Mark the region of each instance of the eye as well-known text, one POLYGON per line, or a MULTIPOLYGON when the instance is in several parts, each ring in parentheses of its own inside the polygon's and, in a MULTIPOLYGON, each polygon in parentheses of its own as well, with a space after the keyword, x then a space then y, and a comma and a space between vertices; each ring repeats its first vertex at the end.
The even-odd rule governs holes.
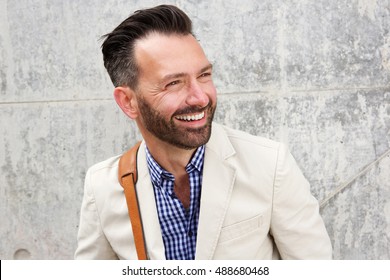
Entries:
POLYGON ((174 80, 176 81, 173 81, 167 84, 166 87, 168 87, 176 85, 180 83, 182 81, 178 80, 174 80))
POLYGON ((211 72, 205 72, 203 73, 197 78, 201 81, 206 82, 211 80, 211 74, 212 76, 211 72))

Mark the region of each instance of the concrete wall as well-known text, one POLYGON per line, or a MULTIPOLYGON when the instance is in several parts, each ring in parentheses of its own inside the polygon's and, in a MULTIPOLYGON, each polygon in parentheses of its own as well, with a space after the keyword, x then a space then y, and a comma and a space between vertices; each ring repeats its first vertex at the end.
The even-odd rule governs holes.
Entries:
MULTIPOLYGON (((197 35, 215 67, 215 83, 219 92, 219 107, 216 117, 217 121, 248 132, 286 142, 312 185, 313 193, 322 203, 321 211, 333 243, 335 259, 390 259, 390 0, 254 0, 180 1, 165 1, 176 4, 192 17, 197 35)), ((84 176, 88 166, 123 151, 140 138, 135 125, 120 112, 112 98, 112 86, 102 65, 99 37, 110 31, 135 9, 153 6, 161 1, 24 0, 14 1, 0 0, 0 259, 72 259, 75 246, 84 176)))

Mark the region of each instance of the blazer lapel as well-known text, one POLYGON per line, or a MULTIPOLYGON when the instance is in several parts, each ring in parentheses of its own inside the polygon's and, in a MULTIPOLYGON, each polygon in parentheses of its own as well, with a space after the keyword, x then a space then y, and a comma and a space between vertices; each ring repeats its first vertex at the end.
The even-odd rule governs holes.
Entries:
POLYGON ((165 260, 165 250, 162 238, 161 230, 158 218, 153 188, 147 166, 145 148, 145 144, 143 141, 138 151, 137 160, 138 180, 136 186, 143 228, 146 245, 146 249, 149 259, 165 260))
POLYGON ((222 127, 213 123, 213 132, 209 142, 206 146, 205 158, 203 172, 202 192, 201 197, 200 215, 199 220, 196 253, 196 259, 212 259, 216 247, 230 199, 233 187, 235 181, 236 171, 226 160, 235 153, 234 149, 231 144, 222 127))

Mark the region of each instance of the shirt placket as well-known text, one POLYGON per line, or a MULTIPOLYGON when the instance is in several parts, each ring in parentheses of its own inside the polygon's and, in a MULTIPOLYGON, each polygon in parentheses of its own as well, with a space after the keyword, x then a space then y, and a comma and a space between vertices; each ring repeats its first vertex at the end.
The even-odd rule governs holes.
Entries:
POLYGON ((189 181, 190 187, 190 203, 189 214, 186 221, 187 223, 186 238, 187 236, 187 247, 190 248, 191 252, 191 258, 194 258, 195 254, 195 246, 192 246, 192 243, 195 243, 194 238, 196 238, 195 233, 196 235, 195 225, 196 217, 195 217, 197 209, 197 199, 196 192, 197 188, 196 183, 192 178, 198 176, 197 171, 193 165, 189 165, 186 169, 187 172, 190 179, 189 181))
POLYGON ((181 247, 183 251, 181 252, 184 259, 188 259, 189 255, 189 247, 190 243, 188 237, 188 226, 189 222, 186 213, 186 211, 183 206, 179 199, 178 199, 174 193, 174 179, 173 175, 169 174, 164 174, 163 179, 164 177, 166 189, 170 198, 171 205, 174 209, 173 210, 176 216, 179 220, 179 231, 177 235, 179 242, 179 247, 181 247))

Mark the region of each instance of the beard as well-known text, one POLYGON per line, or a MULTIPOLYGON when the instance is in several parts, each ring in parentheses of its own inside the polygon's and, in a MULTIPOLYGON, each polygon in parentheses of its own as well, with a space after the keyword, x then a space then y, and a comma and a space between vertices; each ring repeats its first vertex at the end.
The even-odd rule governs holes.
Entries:
POLYGON ((207 143, 211 134, 211 130, 215 109, 215 105, 211 104, 211 100, 205 107, 201 108, 196 106, 192 106, 176 111, 168 121, 162 116, 160 112, 151 107, 141 95, 138 100, 139 109, 141 113, 141 121, 147 130, 159 139, 176 147, 188 150, 194 149, 207 143), (175 124, 174 116, 178 115, 198 113, 205 111, 208 120, 204 126, 197 128, 180 127, 175 124))

